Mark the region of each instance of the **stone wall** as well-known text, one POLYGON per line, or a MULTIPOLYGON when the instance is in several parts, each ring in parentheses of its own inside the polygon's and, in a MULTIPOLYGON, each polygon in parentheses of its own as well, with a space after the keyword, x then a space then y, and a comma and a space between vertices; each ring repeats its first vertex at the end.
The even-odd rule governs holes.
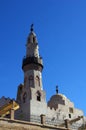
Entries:
POLYGON ((41 124, 28 122, 16 120, 12 120, 4 118, 0 118, 0 130, 67 130, 69 129, 54 126, 52 126, 41 124))

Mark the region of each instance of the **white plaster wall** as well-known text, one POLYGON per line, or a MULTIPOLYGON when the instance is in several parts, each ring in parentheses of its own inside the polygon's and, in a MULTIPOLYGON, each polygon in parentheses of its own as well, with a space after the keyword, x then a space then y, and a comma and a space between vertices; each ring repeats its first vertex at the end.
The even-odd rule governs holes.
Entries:
POLYGON ((46 102, 42 102, 31 100, 30 103, 31 110, 30 108, 31 111, 30 112, 31 115, 35 115, 40 116, 42 114, 46 115, 47 110, 47 106, 46 102))

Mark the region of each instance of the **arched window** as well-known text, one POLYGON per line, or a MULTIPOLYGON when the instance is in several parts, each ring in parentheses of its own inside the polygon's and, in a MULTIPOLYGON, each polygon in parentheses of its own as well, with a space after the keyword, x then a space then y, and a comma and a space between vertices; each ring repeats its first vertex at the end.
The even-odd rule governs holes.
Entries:
POLYGON ((37 75, 36 77, 36 85, 39 86, 40 86, 40 79, 37 75))
POLYGON ((35 43, 35 37, 33 37, 33 43, 35 43))
POLYGON ((41 95, 39 91, 37 91, 37 101, 41 101, 41 95))
POLYGON ((26 91, 23 95, 23 103, 27 102, 26 101, 26 97, 27 97, 26 91))
POLYGON ((29 86, 33 86, 33 76, 31 74, 29 77, 29 86))

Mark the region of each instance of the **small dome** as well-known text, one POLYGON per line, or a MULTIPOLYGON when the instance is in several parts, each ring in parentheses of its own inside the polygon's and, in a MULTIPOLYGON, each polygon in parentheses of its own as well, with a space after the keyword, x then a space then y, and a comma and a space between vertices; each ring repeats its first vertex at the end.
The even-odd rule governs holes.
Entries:
POLYGON ((67 105, 68 103, 69 102, 70 102, 65 95, 61 94, 55 94, 57 95, 53 95, 48 102, 48 106, 51 108, 57 109, 59 104, 63 105, 67 105))
POLYGON ((50 100, 56 100, 57 101, 62 100, 66 100, 67 99, 65 95, 61 94, 55 94, 57 95, 53 95, 50 100))
POLYGON ((50 108, 54 107, 55 109, 58 108, 58 104, 66 105, 65 104, 66 97, 64 95, 60 94, 55 94, 57 95, 54 95, 51 97, 49 103, 48 101, 48 106, 52 107, 50 108))

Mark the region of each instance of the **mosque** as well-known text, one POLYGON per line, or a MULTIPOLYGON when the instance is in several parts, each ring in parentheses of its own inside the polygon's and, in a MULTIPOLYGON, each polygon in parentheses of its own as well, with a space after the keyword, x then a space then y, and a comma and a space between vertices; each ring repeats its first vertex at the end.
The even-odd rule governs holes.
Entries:
POLYGON ((56 87, 56 94, 52 96, 48 102, 46 100, 46 93, 43 89, 42 80, 43 60, 39 52, 39 47, 37 37, 34 31, 33 25, 32 23, 30 30, 30 32, 27 39, 26 46, 26 55, 23 60, 22 65, 22 69, 24 73, 24 82, 19 84, 17 94, 16 101, 12 100, 9 98, 2 97, 0 100, 0 125, 2 120, 7 119, 6 121, 10 118, 14 121, 25 122, 29 122, 39 124, 43 124, 45 130, 47 130, 47 128, 45 126, 48 125, 47 127, 48 127, 48 130, 51 129, 49 126, 55 126, 51 130, 56 129, 60 130, 65 129, 72 129, 77 130, 83 127, 84 126, 85 128, 85 119, 83 111, 78 109, 74 107, 74 103, 69 100, 66 96, 58 92, 58 87, 56 87))

